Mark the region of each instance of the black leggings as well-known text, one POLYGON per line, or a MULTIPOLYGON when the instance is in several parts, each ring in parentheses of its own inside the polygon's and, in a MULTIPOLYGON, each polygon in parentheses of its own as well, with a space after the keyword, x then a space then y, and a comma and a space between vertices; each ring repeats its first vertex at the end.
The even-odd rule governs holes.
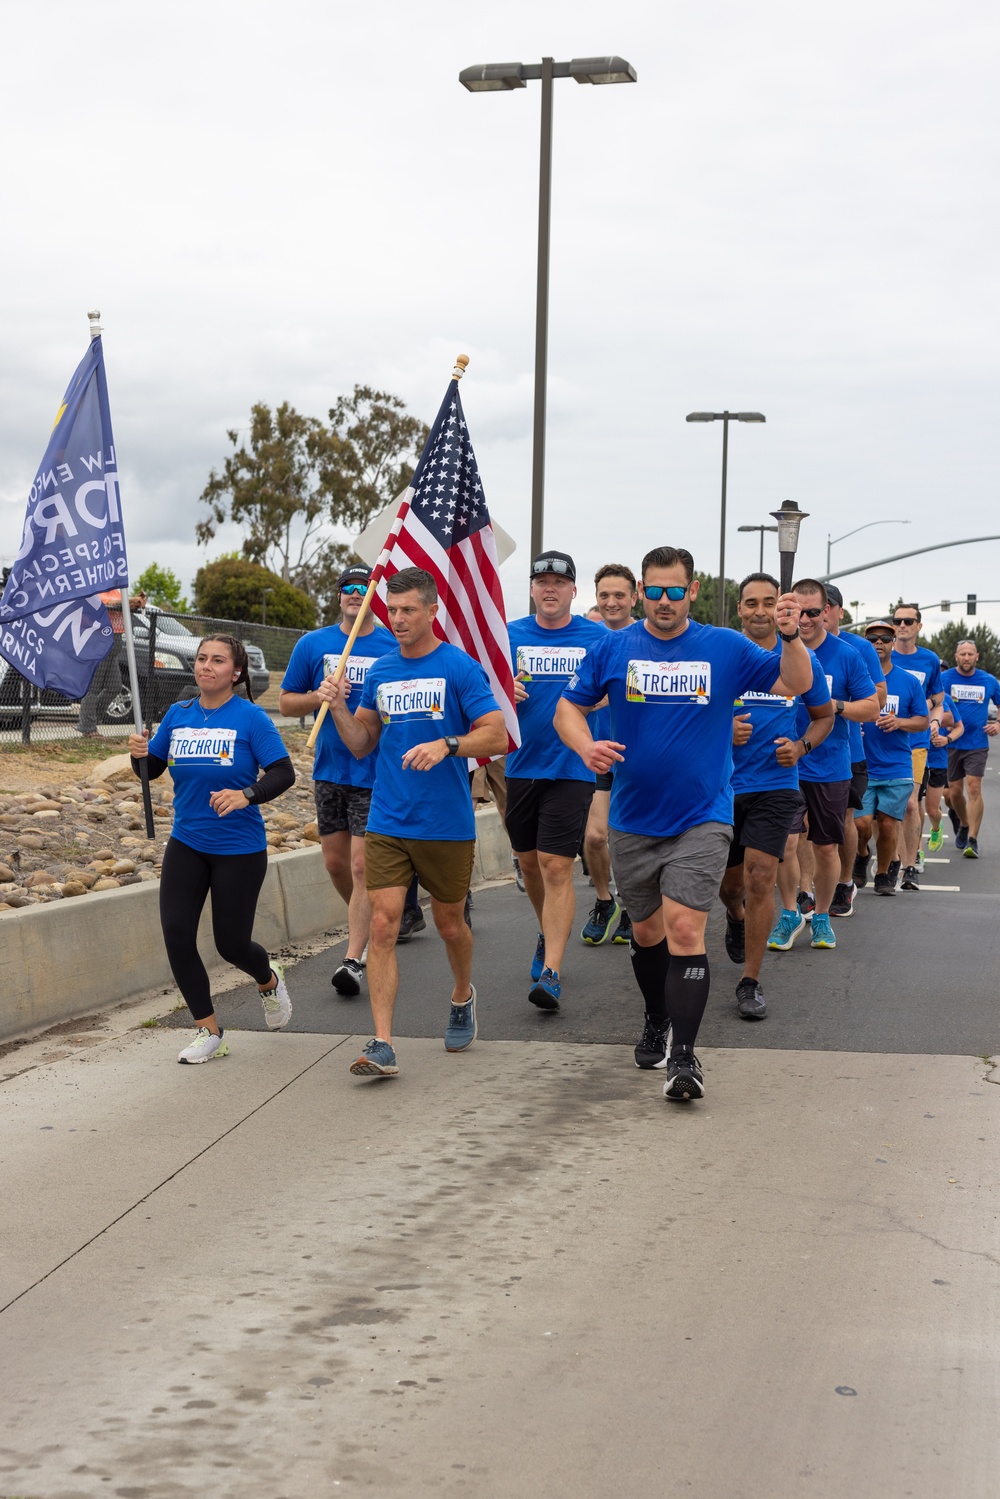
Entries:
POLYGON ((252 939, 257 900, 267 872, 267 855, 265 851, 242 854, 209 854, 194 849, 171 836, 165 849, 159 892, 160 919, 170 967, 181 994, 198 1024, 213 1013, 209 976, 197 948, 198 923, 210 889, 212 896, 213 937, 219 956, 251 976, 261 987, 270 983, 272 974, 268 953, 252 939))

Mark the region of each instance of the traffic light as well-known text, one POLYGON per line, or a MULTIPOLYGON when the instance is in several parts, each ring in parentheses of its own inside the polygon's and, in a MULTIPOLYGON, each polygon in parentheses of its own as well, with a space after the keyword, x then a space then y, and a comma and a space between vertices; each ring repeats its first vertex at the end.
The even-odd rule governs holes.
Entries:
POLYGON ((940 604, 940 611, 943 613, 951 613, 951 599, 947 600, 942 600, 940 604))
POLYGON ((975 616, 977 612, 977 594, 969 594, 967 597, 966 614, 970 616, 975 616))

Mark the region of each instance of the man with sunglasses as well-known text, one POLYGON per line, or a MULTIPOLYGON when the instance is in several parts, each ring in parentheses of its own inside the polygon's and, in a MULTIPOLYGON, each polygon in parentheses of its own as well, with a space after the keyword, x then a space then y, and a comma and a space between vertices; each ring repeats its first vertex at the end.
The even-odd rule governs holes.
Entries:
POLYGON ((969 858, 979 858, 978 839, 983 816, 982 779, 985 772, 990 739, 1000 732, 1000 723, 989 718, 990 703, 1000 705, 1000 683, 996 677, 978 668, 979 651, 974 641, 968 639, 959 642, 955 652, 955 666, 944 673, 942 680, 944 688, 952 699, 964 728, 961 743, 950 748, 948 754, 948 786, 951 803, 960 823, 954 846, 969 858))
POLYGON ((544 1012, 560 1008, 562 960, 575 918, 574 863, 582 841, 595 785, 595 771, 561 741, 552 724, 557 702, 588 650, 608 633, 603 626, 571 613, 576 591, 576 568, 571 555, 550 549, 533 559, 529 589, 536 613, 508 623, 508 629, 521 740, 520 748, 507 754, 506 829, 540 928, 530 969, 529 1001, 544 1012))
MULTIPOLYGON (((900 603, 894 608, 892 620, 896 635, 891 664, 909 672, 923 688, 928 710, 936 710, 939 718, 944 696, 939 658, 932 650, 917 645, 922 619, 918 605, 900 603)), ((914 788, 910 796, 901 828, 898 852, 893 870, 894 875, 902 865, 901 887, 905 890, 917 890, 919 886, 918 858, 921 849, 924 817, 923 799, 926 791, 928 754, 930 745, 929 729, 910 736, 914 788)))
POLYGON ((556 725, 563 742, 596 772, 615 768, 609 817, 613 872, 632 920, 632 965, 645 1005, 645 1028, 634 1053, 638 1068, 666 1068, 665 1098, 682 1101, 704 1096, 704 1079, 694 1048, 711 985, 705 939, 708 914, 717 899, 733 831, 732 720, 734 699, 744 691, 765 691, 793 697, 811 688, 812 660, 798 636, 798 601, 788 594, 777 600, 776 622, 781 641, 780 661, 738 632, 691 622, 690 607, 699 589, 690 552, 658 546, 643 559, 641 593, 645 619, 616 633, 606 632, 584 659, 557 706, 556 725), (611 739, 594 742, 586 714, 607 695, 610 702, 611 739))
MULTIPOLYGON (((828 598, 823 582, 808 577, 793 584, 793 594, 800 607, 799 625, 803 642, 818 658, 834 702, 836 722, 827 740, 799 764, 799 780, 808 819, 807 841, 812 847, 815 866, 815 908, 812 915, 811 947, 822 949, 836 948, 836 940, 830 919, 830 909, 840 874, 840 847, 844 842, 851 786, 850 722, 867 723, 878 718, 879 702, 876 687, 859 653, 824 627, 828 598)), ((799 709, 799 732, 808 732, 808 714, 799 709)), ((793 832, 802 831, 801 826, 793 826, 793 832)))
MULTIPOLYGON (((348 998, 359 994, 364 973, 363 956, 369 936, 371 910, 364 879, 364 843, 378 756, 378 747, 360 761, 348 750, 337 731, 332 716, 325 717, 317 739, 313 773, 318 830, 326 869, 335 888, 348 907, 348 943, 346 953, 330 980, 338 994, 348 998)), ((346 639, 363 604, 371 569, 361 564, 343 569, 339 579, 340 618, 337 624, 309 632, 296 643, 281 685, 278 708, 285 717, 300 718, 317 712, 321 701, 317 688, 336 671, 346 639)), ((392 633, 379 627, 370 611, 364 620, 345 672, 345 692, 352 712, 356 709, 369 668, 381 657, 398 649, 392 633)))
POLYGON ((878 654, 884 670, 887 693, 886 702, 877 719, 861 726, 869 776, 862 809, 856 816, 859 844, 867 848, 874 823, 877 827, 877 871, 874 882, 875 895, 895 896, 897 875, 891 870, 902 822, 913 787, 912 736, 919 735, 929 722, 923 684, 908 670, 891 664, 897 629, 888 620, 872 621, 864 630, 878 654))

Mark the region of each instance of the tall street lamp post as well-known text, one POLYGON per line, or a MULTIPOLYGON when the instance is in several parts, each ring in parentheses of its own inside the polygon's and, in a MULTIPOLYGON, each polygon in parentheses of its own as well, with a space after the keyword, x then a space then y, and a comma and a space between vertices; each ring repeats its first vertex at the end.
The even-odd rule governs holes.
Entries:
POLYGON ((553 79, 571 77, 581 84, 612 84, 638 81, 635 69, 621 57, 602 57, 558 62, 544 57, 539 65, 517 63, 478 65, 461 70, 458 81, 470 92, 509 91, 525 87, 527 81, 540 80, 542 86, 537 271, 532 484, 530 558, 536 557, 543 550, 544 481, 551 188, 553 79))
POLYGON ((763 572, 764 562, 764 536, 765 532, 778 532, 778 526, 769 526, 763 525, 741 525, 737 528, 739 532, 760 532, 760 555, 759 570, 763 572))
POLYGON ((706 422, 723 421, 723 446, 720 534, 719 591, 717 611, 717 623, 721 628, 725 625, 726 602, 725 597, 725 561, 728 429, 730 420, 748 423, 765 423, 766 417, 758 412, 731 412, 727 410, 721 413, 707 412, 692 412, 686 418, 687 422, 706 422))

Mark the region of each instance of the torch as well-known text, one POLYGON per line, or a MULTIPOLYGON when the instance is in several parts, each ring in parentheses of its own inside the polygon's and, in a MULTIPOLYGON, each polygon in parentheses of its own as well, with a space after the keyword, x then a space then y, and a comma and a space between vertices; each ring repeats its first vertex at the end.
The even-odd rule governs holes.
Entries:
POLYGON ((802 521, 808 517, 808 513, 802 512, 794 501, 785 501, 779 509, 770 513, 777 522, 780 563, 780 589, 782 594, 789 592, 793 581, 794 561, 798 545, 799 529, 802 521))

